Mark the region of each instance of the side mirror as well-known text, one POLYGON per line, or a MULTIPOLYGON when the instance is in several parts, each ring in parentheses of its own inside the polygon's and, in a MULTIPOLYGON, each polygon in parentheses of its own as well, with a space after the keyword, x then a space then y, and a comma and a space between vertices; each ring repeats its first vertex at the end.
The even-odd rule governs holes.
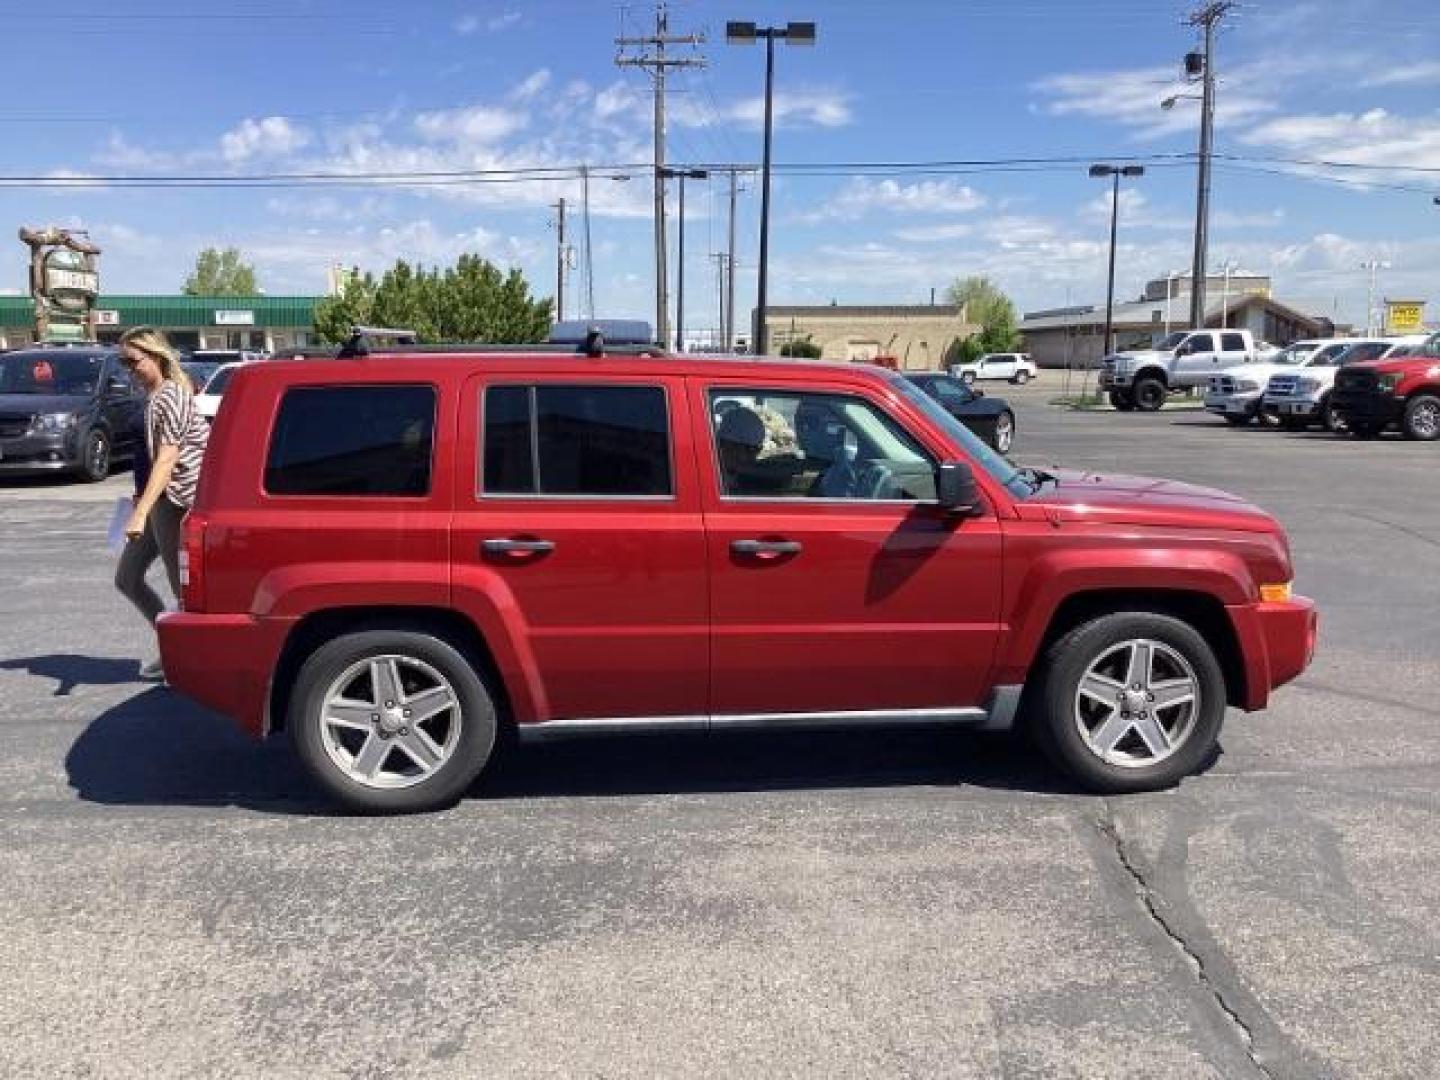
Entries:
POLYGON ((980 493, 971 465, 962 461, 944 461, 936 468, 936 482, 937 504, 944 511, 960 514, 974 513, 980 503, 980 493))

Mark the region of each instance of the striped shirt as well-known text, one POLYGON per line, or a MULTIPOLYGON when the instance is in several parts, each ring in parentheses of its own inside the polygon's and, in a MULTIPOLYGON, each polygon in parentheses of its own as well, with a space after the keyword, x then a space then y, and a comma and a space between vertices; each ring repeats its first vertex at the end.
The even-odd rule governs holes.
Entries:
POLYGON ((170 501, 182 509, 188 510, 193 504, 201 466, 208 438, 208 425, 195 406, 194 397, 190 390, 174 381, 166 380, 149 398, 146 409, 147 446, 152 462, 162 446, 178 446, 179 454, 165 491, 170 501))

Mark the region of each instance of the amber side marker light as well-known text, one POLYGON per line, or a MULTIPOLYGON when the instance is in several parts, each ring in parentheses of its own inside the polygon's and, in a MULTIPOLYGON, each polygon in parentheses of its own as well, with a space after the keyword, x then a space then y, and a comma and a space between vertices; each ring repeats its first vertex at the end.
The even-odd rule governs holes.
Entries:
POLYGON ((1262 600, 1266 602, 1280 602, 1289 601, 1292 596, 1292 584, 1287 582, 1282 584, 1262 584, 1259 591, 1262 600))

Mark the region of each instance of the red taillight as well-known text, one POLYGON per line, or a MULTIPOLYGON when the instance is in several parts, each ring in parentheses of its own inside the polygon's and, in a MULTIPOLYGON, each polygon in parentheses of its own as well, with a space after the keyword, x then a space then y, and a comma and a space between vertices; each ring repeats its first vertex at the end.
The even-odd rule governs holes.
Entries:
POLYGON ((192 510, 183 521, 179 563, 181 587, 180 607, 186 611, 203 611, 205 602, 204 585, 204 547, 207 522, 203 516, 192 510))

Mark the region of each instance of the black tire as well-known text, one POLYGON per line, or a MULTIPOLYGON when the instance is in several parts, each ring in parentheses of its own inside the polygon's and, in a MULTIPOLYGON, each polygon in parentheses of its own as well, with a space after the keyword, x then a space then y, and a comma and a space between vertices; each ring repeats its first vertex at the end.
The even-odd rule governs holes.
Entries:
POLYGON ((1128 393, 1118 390, 1111 390, 1109 393, 1109 399, 1112 407, 1118 411, 1127 412, 1135 410, 1135 401, 1128 393))
POLYGON ((1030 377, 1027 371, 1021 370, 1016 372, 1011 381, 1016 385, 1023 385, 1028 382, 1030 377))
POLYGON ((1434 441, 1440 438, 1440 396, 1429 393, 1421 393, 1413 396, 1407 401, 1402 418, 1401 429, 1407 439, 1422 441, 1434 441))
POLYGON ((1236 414, 1226 413, 1223 419, 1230 425, 1236 427, 1241 427, 1248 426, 1255 419, 1254 415, 1249 413, 1237 415, 1236 414))
POLYGON ((1008 454, 1012 448, 1016 431, 1015 419, 1013 413, 1007 409, 996 415, 992 433, 991 445, 998 452, 1002 454, 1008 454))
POLYGON ((1332 434, 1339 434, 1347 428, 1343 419, 1333 411, 1328 397, 1322 400, 1319 416, 1321 427, 1326 431, 1332 434))
POLYGON ((1026 723, 1035 740, 1052 762, 1089 790, 1108 794, 1156 790, 1170 787, 1215 759, 1226 706, 1226 685, 1221 667, 1204 637, 1189 624, 1172 616, 1142 612, 1124 612, 1100 616, 1075 628, 1056 641, 1046 652, 1033 695, 1027 695, 1026 723), (1194 673, 1199 701, 1192 707, 1184 740, 1166 757, 1150 765, 1123 765, 1103 760, 1087 743, 1075 714, 1080 681, 1092 664, 1125 642, 1141 639, 1160 643, 1183 657, 1194 673))
MULTIPOLYGON (((464 794, 490 758, 496 742, 497 716, 493 700, 471 662, 454 645, 429 633, 400 630, 368 630, 341 635, 316 650, 304 663, 297 677, 286 723, 291 742, 304 767, 324 792, 348 808, 367 813, 408 813, 434 810, 450 806, 464 794), (460 705, 445 721, 461 724, 453 749, 429 777, 407 787, 390 788, 370 786, 348 775, 327 751, 321 715, 327 690, 352 666, 368 658, 390 655, 409 658, 431 667, 449 683, 460 705)), ((364 742, 369 736, 362 734, 355 737, 364 742)), ((393 755, 380 761, 394 761, 393 755)))
POLYGON ((1366 440, 1373 439, 1379 436, 1380 432, 1379 426, 1371 422, 1353 421, 1348 421, 1347 425, 1352 436, 1357 439, 1366 440))
POLYGON ((1283 416, 1279 418, 1280 426, 1285 430, 1291 432, 1304 432, 1309 426, 1309 420, 1303 417, 1283 416))
POLYGON ((1133 394, 1136 409, 1143 412, 1151 412, 1159 410, 1163 405, 1167 395, 1165 385, 1159 379, 1147 376, 1139 379, 1134 383, 1133 394))
POLYGON ((85 436, 80 445, 80 460, 77 470, 78 477, 84 482, 91 483, 102 481, 110 475, 112 460, 112 448, 109 436, 102 428, 92 428, 85 436))

